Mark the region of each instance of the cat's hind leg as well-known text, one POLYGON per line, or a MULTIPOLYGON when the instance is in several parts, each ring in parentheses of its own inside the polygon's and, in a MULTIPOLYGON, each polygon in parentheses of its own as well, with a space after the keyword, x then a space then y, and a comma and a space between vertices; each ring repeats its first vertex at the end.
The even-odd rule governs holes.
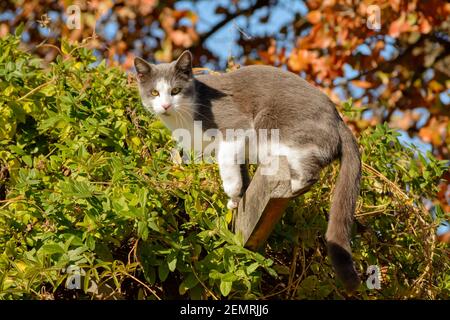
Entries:
POLYGON ((285 155, 288 161, 291 175, 291 182, 292 194, 296 196, 308 191, 314 183, 319 179, 322 166, 317 156, 317 147, 313 146, 287 147, 282 145, 279 155, 285 155))

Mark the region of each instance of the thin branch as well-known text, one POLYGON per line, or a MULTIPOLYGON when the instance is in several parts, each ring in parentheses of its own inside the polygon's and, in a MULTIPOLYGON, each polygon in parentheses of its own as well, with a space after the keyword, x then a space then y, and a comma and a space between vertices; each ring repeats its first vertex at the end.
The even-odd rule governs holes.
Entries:
POLYGON ((155 296, 158 300, 162 300, 155 291, 146 284, 134 276, 129 273, 125 271, 123 273, 131 278, 143 286, 155 296))
POLYGON ((390 66, 395 65, 405 58, 408 55, 419 45, 424 41, 425 41, 425 36, 421 36, 418 41, 417 41, 412 45, 408 46, 403 52, 403 53, 398 54, 394 59, 386 61, 382 63, 371 69, 366 70, 351 78, 349 78, 345 81, 339 84, 340 85, 346 85, 352 81, 357 80, 364 76, 375 73, 375 72, 383 70, 387 70, 385 69, 390 66))
POLYGON ((52 79, 40 85, 33 89, 23 96, 17 99, 17 101, 19 101, 23 100, 32 94, 39 90, 55 81, 55 78, 52 78, 52 79))
POLYGON ((236 12, 232 13, 227 13, 224 19, 212 27, 209 31, 205 33, 200 36, 199 44, 198 45, 200 46, 211 36, 231 21, 238 17, 242 15, 249 14, 258 9, 269 5, 271 1, 267 0, 257 0, 254 5, 251 5, 250 7, 243 10, 239 10, 239 8, 236 12))
MULTIPOLYGON (((402 53, 398 55, 393 60, 386 61, 371 69, 364 71, 360 73, 354 77, 348 79, 344 82, 343 82, 338 85, 346 85, 352 81, 357 80, 364 76, 375 73, 375 72, 385 70, 390 66, 396 65, 398 63, 411 53, 416 47, 422 45, 425 40, 428 39, 435 41, 442 45, 444 51, 435 58, 434 63, 436 63, 444 58, 449 55, 450 47, 450 43, 444 39, 432 34, 433 35, 423 35, 413 44, 407 47, 402 53)), ((414 77, 418 77, 425 68, 422 66, 415 71, 414 77)))
POLYGON ((198 276, 192 264, 190 265, 194 275, 199 282, 203 287, 210 295, 214 300, 219 300, 217 296, 210 290, 198 276))

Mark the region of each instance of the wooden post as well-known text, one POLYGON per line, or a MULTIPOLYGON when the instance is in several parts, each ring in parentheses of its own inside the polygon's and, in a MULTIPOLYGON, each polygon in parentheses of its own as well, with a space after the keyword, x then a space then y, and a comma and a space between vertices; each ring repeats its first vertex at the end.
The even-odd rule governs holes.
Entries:
POLYGON ((281 217, 290 199, 298 195, 293 195, 291 187, 291 177, 288 162, 286 157, 283 156, 278 158, 278 162, 274 164, 275 174, 266 175, 267 171, 267 167, 261 166, 258 168, 245 193, 239 204, 234 228, 236 233, 242 235, 246 247, 252 250, 257 250, 264 244, 274 227, 281 217))

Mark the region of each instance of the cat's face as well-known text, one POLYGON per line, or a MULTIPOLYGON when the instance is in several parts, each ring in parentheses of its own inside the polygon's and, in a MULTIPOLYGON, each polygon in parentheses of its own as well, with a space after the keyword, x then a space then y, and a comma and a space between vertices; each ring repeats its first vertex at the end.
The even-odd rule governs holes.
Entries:
POLYGON ((176 61, 156 65, 151 64, 140 58, 135 58, 134 63, 137 72, 137 76, 140 94, 144 107, 149 111, 161 116, 170 116, 182 111, 183 108, 187 108, 192 100, 193 96, 192 56, 189 51, 185 51, 176 61))

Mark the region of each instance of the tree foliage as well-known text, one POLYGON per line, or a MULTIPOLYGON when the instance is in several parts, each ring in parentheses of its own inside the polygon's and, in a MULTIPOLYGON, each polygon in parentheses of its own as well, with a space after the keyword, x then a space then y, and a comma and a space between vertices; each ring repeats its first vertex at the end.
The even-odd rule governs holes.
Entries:
MULTIPOLYGON (((332 166, 323 173, 321 181, 308 193, 292 202, 263 251, 256 253, 243 248, 240 238, 229 231, 230 214, 225 207, 226 197, 221 190, 217 167, 211 164, 174 164, 169 153, 174 144, 164 126, 141 109, 134 81, 118 68, 106 66, 104 60, 94 67, 95 56, 83 43, 71 45, 64 41, 55 60, 46 66, 42 60, 19 48, 19 35, 4 37, 0 42, 0 163, 2 179, 0 185, 0 298, 65 299, 69 298, 124 299, 213 298, 287 298, 298 299, 347 298, 332 269, 326 254, 324 235, 331 193, 339 166, 332 166), (81 290, 69 290, 65 284, 71 274, 67 271, 75 265, 84 270, 81 290)), ((360 131, 359 141, 363 157, 363 182, 356 215, 357 221, 352 244, 357 268, 363 275, 369 265, 378 265, 383 272, 382 290, 369 290, 363 282, 355 297, 359 299, 428 298, 450 298, 449 251, 445 244, 436 241, 435 227, 445 216, 441 209, 434 221, 422 203, 423 198, 433 198, 446 164, 429 153, 426 158, 399 143, 396 131, 383 124, 360 131)), ((349 102, 339 107, 348 120, 357 118, 361 111, 349 102)))

